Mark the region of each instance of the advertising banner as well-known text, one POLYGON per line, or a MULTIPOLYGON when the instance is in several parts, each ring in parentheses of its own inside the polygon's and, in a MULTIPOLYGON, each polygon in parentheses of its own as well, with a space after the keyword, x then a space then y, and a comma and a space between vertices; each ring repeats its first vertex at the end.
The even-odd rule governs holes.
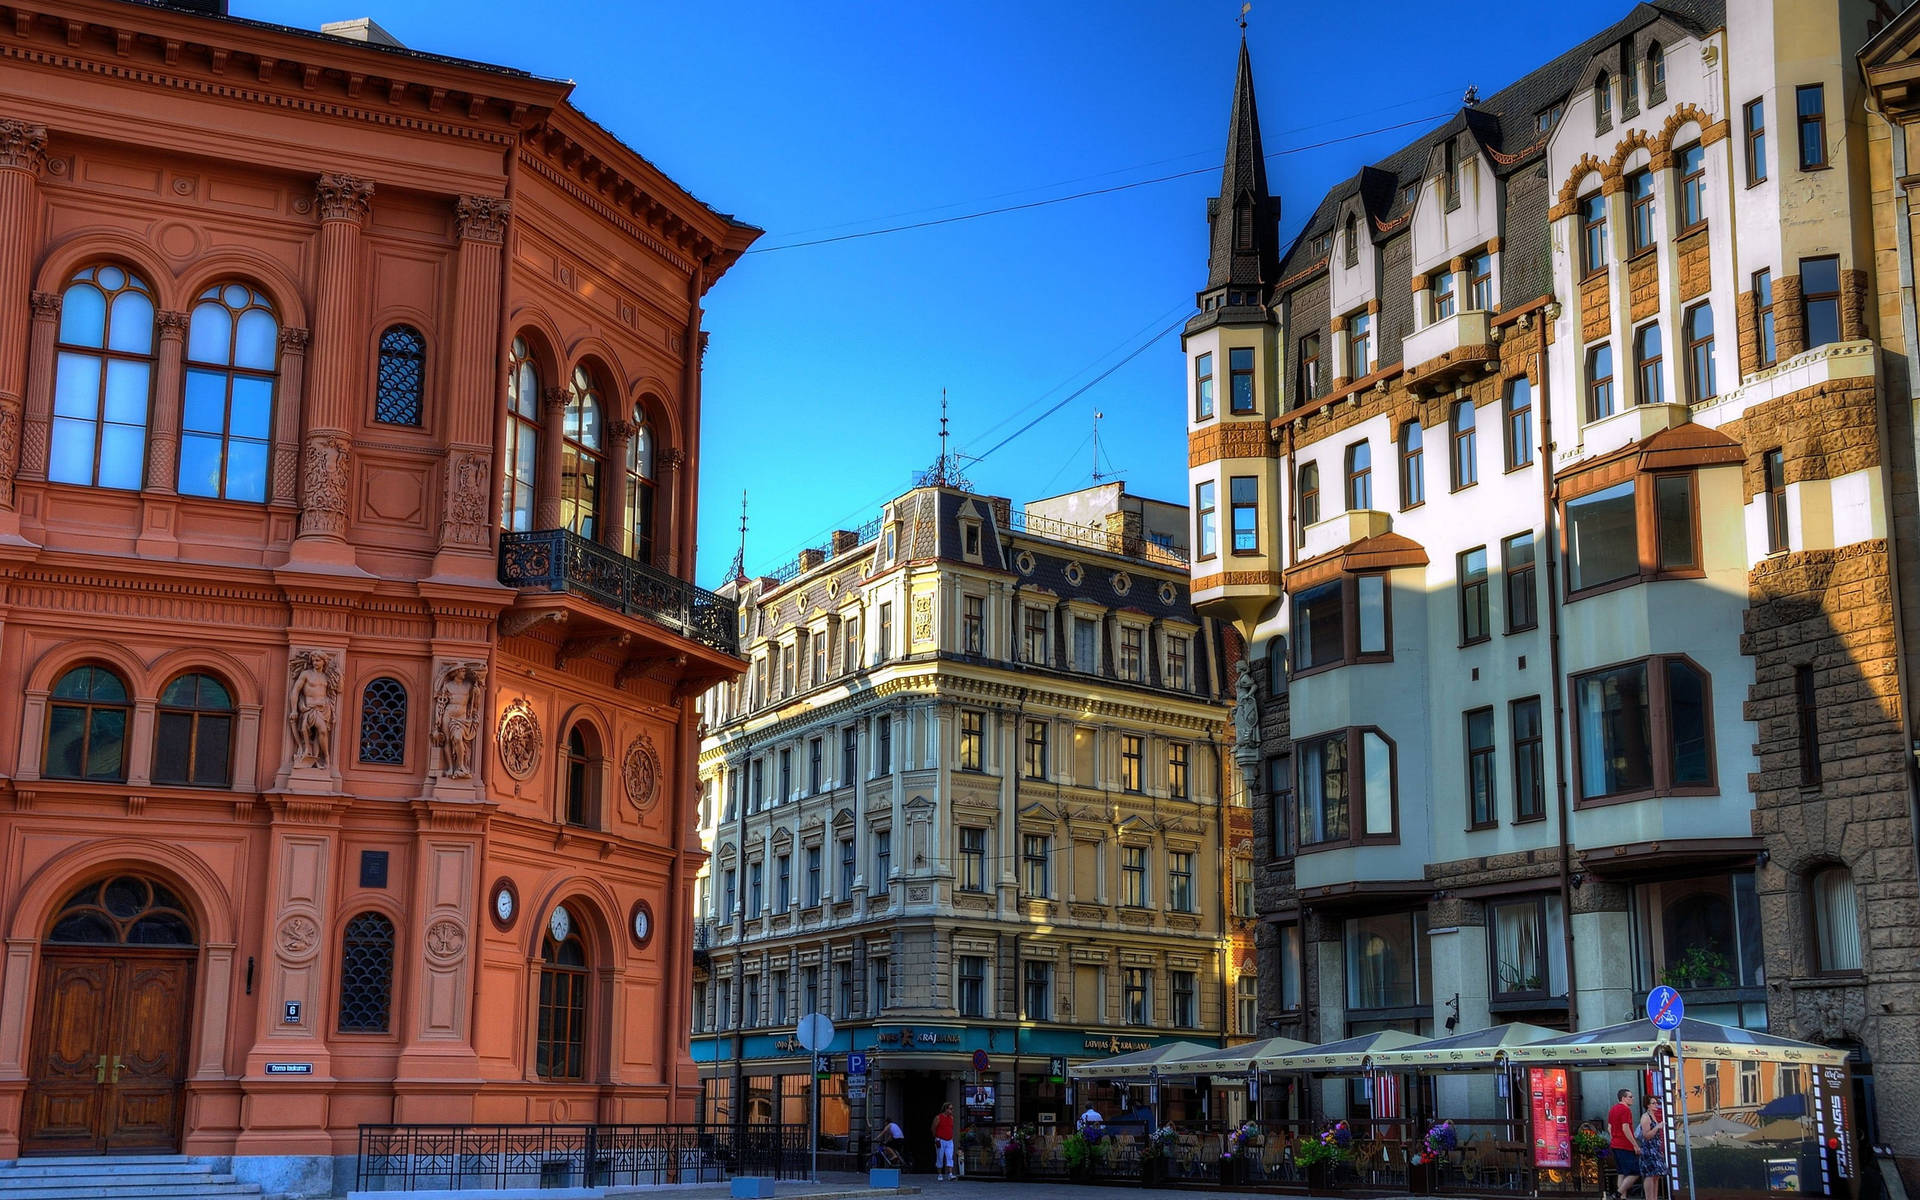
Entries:
POLYGON ((1568 1114, 1568 1076, 1565 1068, 1533 1068, 1529 1070, 1530 1082, 1529 1090, 1536 1166, 1546 1168, 1567 1168, 1572 1166, 1571 1131, 1568 1114))

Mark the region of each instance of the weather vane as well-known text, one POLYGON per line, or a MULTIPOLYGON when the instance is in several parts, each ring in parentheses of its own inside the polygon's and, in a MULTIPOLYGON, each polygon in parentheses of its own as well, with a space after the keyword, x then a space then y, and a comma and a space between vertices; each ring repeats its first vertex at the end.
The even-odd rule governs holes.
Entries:
POLYGON ((1241 8, 1238 23, 1244 34, 1248 26, 1248 15, 1251 9, 1251 2, 1243 3, 1241 8))

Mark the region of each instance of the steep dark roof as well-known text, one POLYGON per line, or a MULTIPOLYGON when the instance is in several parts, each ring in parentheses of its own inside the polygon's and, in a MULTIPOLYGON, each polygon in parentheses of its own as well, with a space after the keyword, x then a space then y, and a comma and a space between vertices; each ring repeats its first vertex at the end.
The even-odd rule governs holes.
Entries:
POLYGON ((1208 281, 1199 301, 1202 312, 1187 324, 1189 334, 1216 323, 1260 324, 1268 319, 1267 303, 1278 272, 1280 202, 1269 190, 1249 53, 1244 35, 1241 42, 1219 195, 1208 202, 1210 232, 1208 281))
POLYGON ((1309 266, 1314 256, 1302 251, 1312 240, 1335 229, 1340 208, 1358 192, 1364 204, 1376 239, 1397 231, 1409 208, 1407 189, 1422 181, 1429 156, 1441 142, 1467 133, 1488 152, 1487 162, 1502 177, 1522 167, 1544 146, 1545 136, 1536 129, 1536 115, 1565 98, 1590 61, 1643 27, 1664 17, 1700 35, 1725 25, 1725 0, 1663 0, 1662 4, 1639 3, 1627 15, 1470 108, 1465 108, 1417 139, 1329 190, 1283 256, 1279 275, 1284 279, 1309 266))

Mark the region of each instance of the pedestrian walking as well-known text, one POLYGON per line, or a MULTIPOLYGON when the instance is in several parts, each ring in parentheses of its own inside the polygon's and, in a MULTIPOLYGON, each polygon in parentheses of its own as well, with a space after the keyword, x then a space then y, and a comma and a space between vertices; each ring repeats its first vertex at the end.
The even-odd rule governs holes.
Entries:
POLYGON ((1609 1196, 1624 1200, 1631 1185, 1640 1177, 1640 1150, 1631 1103, 1632 1089, 1622 1088, 1617 1092, 1616 1103, 1610 1108, 1608 1116, 1609 1148, 1614 1159, 1617 1173, 1616 1189, 1609 1196))
POLYGON ((954 1144, 955 1122, 952 1102, 947 1102, 933 1120, 931 1126, 935 1147, 936 1181, 947 1181, 956 1178, 954 1171, 954 1144))

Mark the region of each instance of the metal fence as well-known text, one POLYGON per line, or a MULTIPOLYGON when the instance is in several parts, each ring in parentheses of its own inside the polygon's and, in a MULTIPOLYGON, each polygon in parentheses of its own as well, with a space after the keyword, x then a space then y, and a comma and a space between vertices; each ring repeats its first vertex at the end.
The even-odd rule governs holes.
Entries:
POLYGON ((513 588, 574 592, 612 610, 645 618, 674 632, 731 655, 739 653, 738 616, 733 603, 677 577, 602 546, 563 528, 502 534, 498 581, 513 588))
POLYGON ((788 1125, 587 1125, 364 1125, 360 1127, 356 1191, 394 1191, 636 1186, 726 1181, 732 1175, 803 1179, 808 1172, 807 1129, 788 1125))
POLYGON ((1007 529, 1058 542, 1064 542, 1164 566, 1185 567, 1190 560, 1187 547, 1169 541, 1156 541, 1150 536, 1126 537, 1116 531, 1109 531, 1104 524, 1082 525, 1016 508, 1008 512, 1007 529))

